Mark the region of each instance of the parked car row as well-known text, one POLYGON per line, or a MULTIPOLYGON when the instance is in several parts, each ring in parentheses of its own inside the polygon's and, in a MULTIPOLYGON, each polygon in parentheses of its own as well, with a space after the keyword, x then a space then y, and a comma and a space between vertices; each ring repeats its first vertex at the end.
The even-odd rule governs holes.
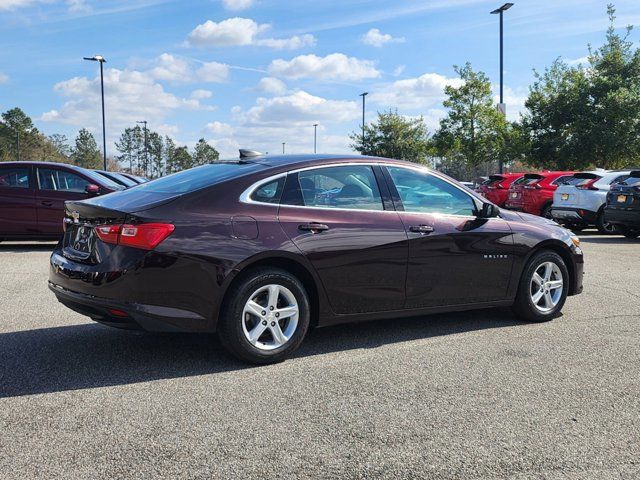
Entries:
POLYGON ((640 170, 620 170, 610 171, 599 169, 586 172, 558 171, 545 171, 533 173, 508 173, 492 175, 476 189, 490 201, 501 207, 554 219, 568 228, 578 230, 593 226, 603 233, 621 233, 635 238, 639 229, 638 210, 638 178, 640 170))
POLYGON ((57 239, 63 234, 62 219, 64 215, 64 202, 68 200, 81 200, 125 189, 143 182, 145 179, 133 177, 126 174, 117 174, 113 172, 94 171, 71 165, 47 162, 31 162, 24 161, 0 163, 0 239, 57 239))

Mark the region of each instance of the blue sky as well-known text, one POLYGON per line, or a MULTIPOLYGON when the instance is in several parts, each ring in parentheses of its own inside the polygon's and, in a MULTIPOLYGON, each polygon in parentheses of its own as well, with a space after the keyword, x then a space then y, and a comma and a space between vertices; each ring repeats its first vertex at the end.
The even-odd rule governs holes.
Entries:
MULTIPOLYGON (((150 129, 171 135, 177 142, 191 146, 202 136, 226 156, 234 155, 239 147, 278 152, 285 141, 289 152, 310 152, 313 148, 313 123, 318 123, 318 151, 347 152, 349 133, 359 128, 361 118, 360 92, 367 91, 367 117, 372 120, 376 111, 396 107, 401 115, 423 116, 432 131, 443 114, 441 102, 443 85, 456 82, 452 65, 470 61, 474 68, 485 71, 497 86, 498 80, 498 18, 488 13, 502 1, 452 0, 415 1, 331 0, 297 1, 233 0, 0 0, 0 110, 20 106, 33 118, 38 128, 47 134, 62 133, 73 139, 80 128, 87 127, 101 142, 98 65, 80 59, 99 53, 107 59, 105 74, 108 153, 114 155, 113 142, 125 127, 147 119, 150 129)), ((559 56, 575 62, 587 55, 587 44, 601 45, 607 25, 605 0, 518 0, 505 15, 505 77, 507 110, 511 118, 517 117, 533 77, 532 69, 542 69, 559 56)), ((636 0, 616 1, 618 25, 640 24, 640 3, 636 0)), ((632 38, 640 39, 640 30, 632 38)))

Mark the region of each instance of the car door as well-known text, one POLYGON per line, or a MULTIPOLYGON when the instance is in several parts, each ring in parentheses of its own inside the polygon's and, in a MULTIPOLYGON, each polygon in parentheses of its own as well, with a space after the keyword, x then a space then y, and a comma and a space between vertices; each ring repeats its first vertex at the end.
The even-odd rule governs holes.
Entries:
POLYGON ((63 233, 62 224, 64 213, 64 202, 68 200, 78 200, 90 198, 84 189, 93 182, 76 173, 59 167, 43 167, 39 166, 35 168, 37 172, 38 189, 36 193, 36 198, 38 229, 41 234, 52 235, 63 233))
POLYGON ((408 237, 409 251, 406 286, 406 308, 414 308, 487 302, 504 299, 507 294, 512 265, 513 242, 509 225, 503 218, 479 219, 476 214, 480 202, 455 184, 424 169, 416 169, 399 166, 386 166, 385 175, 408 237))
POLYGON ((35 191, 30 165, 10 165, 0 166, 0 238, 4 235, 8 236, 27 235, 37 233, 37 224, 35 191))
POLYGON ((309 169, 288 173, 278 212, 279 222, 286 233, 299 249, 311 262, 322 282, 333 310, 339 314, 348 314, 402 309, 405 298, 404 287, 405 283, 407 254, 407 238, 402 222, 391 204, 379 167, 375 167, 378 173, 377 178, 373 166, 361 164, 342 164, 309 169), (381 193, 379 181, 384 185, 386 204, 381 193))

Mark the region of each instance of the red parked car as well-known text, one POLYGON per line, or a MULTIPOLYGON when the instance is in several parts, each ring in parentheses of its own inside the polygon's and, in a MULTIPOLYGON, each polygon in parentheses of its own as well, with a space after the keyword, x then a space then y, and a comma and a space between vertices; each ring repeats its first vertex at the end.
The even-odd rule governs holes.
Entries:
POLYGON ((0 240, 11 239, 57 239, 63 234, 64 202, 68 200, 81 200, 123 189, 120 185, 94 172, 75 166, 57 163, 20 161, 0 163, 0 240))
POLYGON ((553 194, 559 185, 571 178, 575 172, 559 171, 544 171, 542 172, 525 174, 524 178, 528 181, 523 182, 522 197, 522 211, 530 214, 542 216, 546 218, 552 218, 551 214, 551 210, 553 202, 553 194))
POLYGON ((507 192, 507 198, 504 204, 504 207, 511 210, 522 211, 523 207, 523 195, 524 185, 532 180, 526 177, 527 176, 522 176, 511 183, 511 184, 507 192))
POLYGON ((478 192, 493 203, 500 207, 504 207, 505 203, 508 199, 509 188, 514 182, 523 177, 523 173, 503 173, 489 176, 489 182, 484 183, 478 187, 478 192))

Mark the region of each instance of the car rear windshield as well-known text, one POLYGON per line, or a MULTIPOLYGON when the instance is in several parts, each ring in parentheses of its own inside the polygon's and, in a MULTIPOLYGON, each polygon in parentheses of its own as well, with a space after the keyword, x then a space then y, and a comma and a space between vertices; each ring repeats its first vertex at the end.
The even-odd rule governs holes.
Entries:
POLYGON ((93 171, 86 169, 82 169, 82 173, 92 181, 96 184, 106 186, 114 190, 121 190, 125 188, 124 186, 119 184, 111 179, 105 176, 99 174, 93 171))
POLYGON ((237 163, 217 163, 204 165, 196 167, 173 174, 139 185, 135 190, 157 193, 182 194, 190 192, 247 174, 264 167, 254 163, 237 163))
POLYGON ((562 181, 558 181, 558 185, 570 185, 575 186, 585 182, 585 178, 577 178, 574 176, 570 176, 568 177, 561 177, 562 181))

